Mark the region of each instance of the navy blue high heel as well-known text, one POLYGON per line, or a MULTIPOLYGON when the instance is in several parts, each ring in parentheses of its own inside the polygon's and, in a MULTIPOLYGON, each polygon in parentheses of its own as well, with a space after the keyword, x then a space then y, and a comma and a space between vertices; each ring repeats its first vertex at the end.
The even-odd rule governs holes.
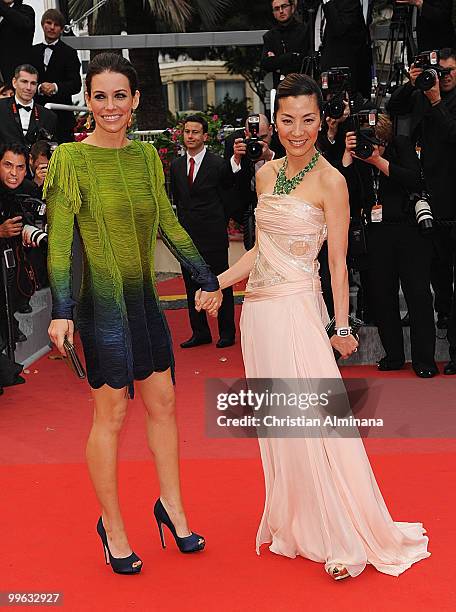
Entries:
POLYGON ((159 530, 162 547, 166 548, 163 529, 163 524, 167 526, 174 538, 181 553, 190 553, 203 550, 205 546, 205 538, 193 532, 188 536, 184 537, 179 537, 176 532, 176 530, 167 512, 159 498, 156 502, 154 508, 154 514, 159 530))
POLYGON ((134 552, 126 558, 117 558, 113 557, 110 551, 107 539, 107 535, 102 521, 102 517, 100 517, 97 524, 97 531, 103 544, 106 563, 108 565, 110 564, 114 572, 120 574, 137 574, 141 572, 142 566, 142 561, 134 552))

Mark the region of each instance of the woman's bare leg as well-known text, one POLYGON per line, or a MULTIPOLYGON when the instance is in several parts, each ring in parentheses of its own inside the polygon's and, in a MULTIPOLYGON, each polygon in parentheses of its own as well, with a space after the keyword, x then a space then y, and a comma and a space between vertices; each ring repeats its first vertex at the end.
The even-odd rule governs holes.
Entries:
POLYGON ((108 541, 111 552, 114 557, 125 557, 130 555, 132 551, 127 538, 119 506, 117 475, 118 436, 122 428, 127 409, 128 401, 125 388, 118 390, 105 385, 98 389, 92 389, 92 394, 94 401, 94 416, 92 428, 88 439, 86 453, 89 471, 96 494, 102 509, 103 523, 108 536, 108 541))
POLYGON ((156 372, 143 381, 137 381, 137 385, 146 409, 147 436, 150 449, 154 456, 157 470, 160 488, 160 497, 175 527, 179 537, 184 537, 190 535, 181 497, 178 452, 178 435, 175 414, 175 397, 170 370, 163 372, 156 372))

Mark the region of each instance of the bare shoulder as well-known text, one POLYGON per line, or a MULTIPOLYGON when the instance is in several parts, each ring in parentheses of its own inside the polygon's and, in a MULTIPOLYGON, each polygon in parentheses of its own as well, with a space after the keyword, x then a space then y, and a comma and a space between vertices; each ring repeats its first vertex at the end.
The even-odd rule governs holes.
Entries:
POLYGON ((257 190, 259 194, 266 190, 268 184, 269 185, 274 184, 279 170, 284 161, 284 158, 272 160, 264 164, 255 175, 256 179, 257 190))
POLYGON ((324 158, 321 161, 321 165, 319 165, 320 179, 326 188, 333 190, 342 189, 346 190, 346 181, 343 175, 332 165, 324 158))

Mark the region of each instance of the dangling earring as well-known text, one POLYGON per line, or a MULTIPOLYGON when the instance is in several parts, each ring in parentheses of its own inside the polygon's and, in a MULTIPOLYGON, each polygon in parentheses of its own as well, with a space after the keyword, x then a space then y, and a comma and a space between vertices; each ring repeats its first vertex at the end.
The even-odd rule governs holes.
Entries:
POLYGON ((91 130, 90 129, 92 125, 92 116, 90 112, 89 112, 87 116, 87 118, 84 125, 87 130, 91 130))
POLYGON ((319 131, 323 130, 322 129, 322 124, 320 124, 319 131))
POLYGON ((130 129, 133 123, 133 112, 132 112, 129 119, 127 124, 127 128, 130 129))

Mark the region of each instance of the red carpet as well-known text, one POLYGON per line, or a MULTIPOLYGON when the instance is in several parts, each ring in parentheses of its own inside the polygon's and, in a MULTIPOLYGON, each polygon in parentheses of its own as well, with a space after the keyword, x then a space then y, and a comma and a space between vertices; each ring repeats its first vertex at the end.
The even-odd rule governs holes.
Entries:
MULTIPOLYGON (((259 558, 254 551, 254 539, 263 501, 263 482, 256 440, 207 439, 204 434, 203 389, 205 377, 242 377, 242 364, 239 345, 220 351, 209 345, 183 352, 177 345, 189 335, 186 311, 182 310, 167 313, 176 348, 177 400, 181 436, 184 497, 193 528, 205 534, 209 545, 203 553, 192 556, 181 555, 168 536, 168 548, 162 551, 151 510, 158 491, 152 463, 148 459, 140 399, 132 401, 122 441, 120 475, 122 505, 132 544, 145 563, 142 574, 135 577, 116 576, 104 564, 101 546, 95 532, 98 510, 84 464, 84 447, 91 420, 91 402, 87 385, 74 379, 66 364, 45 357, 31 367, 24 386, 6 389, 0 401, 0 460, 2 548, 0 591, 63 591, 65 610, 142 611, 245 611, 262 609, 267 612, 313 610, 333 612, 361 609, 375 612, 452 610, 456 609, 456 590, 453 577, 456 528, 454 519, 455 445, 454 440, 366 440, 366 446, 389 509, 396 520, 423 521, 429 533, 432 556, 395 579, 368 568, 359 578, 336 583, 323 573, 321 565, 302 559, 291 560, 271 554, 266 548, 259 558)), ((344 376, 367 377, 376 374, 374 368, 344 368, 344 376)), ((399 372, 404 380, 414 378, 410 371, 399 372)), ((403 397, 403 403, 418 399, 403 397)))

